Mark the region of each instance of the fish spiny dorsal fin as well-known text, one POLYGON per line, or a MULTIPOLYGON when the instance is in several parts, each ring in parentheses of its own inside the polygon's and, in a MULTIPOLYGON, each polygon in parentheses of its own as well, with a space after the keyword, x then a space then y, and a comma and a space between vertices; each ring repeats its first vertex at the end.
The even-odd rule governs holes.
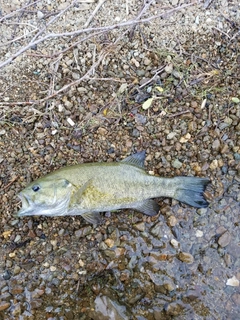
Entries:
POLYGON ((141 152, 136 153, 130 156, 129 156, 121 161, 121 162, 138 167, 144 169, 144 165, 145 157, 146 152, 145 151, 141 151, 141 152))

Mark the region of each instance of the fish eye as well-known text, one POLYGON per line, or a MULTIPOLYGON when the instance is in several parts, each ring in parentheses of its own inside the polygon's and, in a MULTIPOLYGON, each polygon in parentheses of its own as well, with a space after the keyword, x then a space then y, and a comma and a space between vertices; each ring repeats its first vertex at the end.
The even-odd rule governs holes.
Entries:
POLYGON ((32 188, 33 191, 36 192, 40 190, 40 186, 38 185, 34 185, 32 188))

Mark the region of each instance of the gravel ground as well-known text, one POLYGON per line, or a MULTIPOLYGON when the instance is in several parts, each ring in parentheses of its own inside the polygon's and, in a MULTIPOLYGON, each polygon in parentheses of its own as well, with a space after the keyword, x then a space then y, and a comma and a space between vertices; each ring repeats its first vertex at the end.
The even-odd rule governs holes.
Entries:
POLYGON ((240 10, 237 1, 212 1, 200 2, 151 20, 152 16, 164 13, 180 5, 188 5, 188 1, 151 1, 143 14, 144 1, 105 1, 86 26, 97 4, 93 1, 74 1, 72 7, 70 1, 38 1, 21 10, 27 4, 21 0, 9 2, 2 1, 1 14, 0 65, 30 43, 50 33, 63 33, 80 30, 84 27, 98 28, 126 22, 142 13, 141 17, 150 21, 140 25, 133 24, 93 35, 99 31, 93 30, 81 35, 52 37, 33 45, 0 69, 0 236, 0 319, 117 319, 157 320, 180 319, 238 319, 240 312, 240 131, 240 72, 239 32, 240 10), (149 217, 132 210, 103 213, 103 223, 94 228, 80 217, 35 217, 17 218, 15 214, 21 206, 16 194, 31 181, 62 166, 86 162, 105 161, 119 161, 129 154, 146 149, 146 170, 160 176, 190 175, 211 178, 211 184, 206 193, 211 205, 205 209, 195 209, 171 199, 158 199, 161 209, 157 216, 149 217))

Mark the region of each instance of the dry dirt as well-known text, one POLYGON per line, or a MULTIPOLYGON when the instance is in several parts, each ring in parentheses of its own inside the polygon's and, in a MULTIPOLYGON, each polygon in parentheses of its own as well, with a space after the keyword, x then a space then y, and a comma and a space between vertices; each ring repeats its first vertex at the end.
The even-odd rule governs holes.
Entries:
POLYGON ((240 312, 240 131, 240 54, 239 50, 240 12, 238 1, 200 1, 196 2, 171 0, 155 1, 120 0, 112 1, 42 1, 2 0, 0 10, 0 209, 1 216, 0 229, 0 319, 136 319, 141 320, 196 319, 238 319, 240 312), (168 177, 182 175, 209 177, 212 183, 206 194, 211 204, 207 209, 196 209, 169 199, 158 199, 161 209, 158 215, 151 218, 135 211, 127 210, 103 214, 103 223, 95 228, 80 217, 33 217, 19 218, 15 215, 21 206, 16 194, 31 181, 62 166, 85 162, 104 161, 119 161, 129 154, 146 149, 146 170, 158 175, 168 177))

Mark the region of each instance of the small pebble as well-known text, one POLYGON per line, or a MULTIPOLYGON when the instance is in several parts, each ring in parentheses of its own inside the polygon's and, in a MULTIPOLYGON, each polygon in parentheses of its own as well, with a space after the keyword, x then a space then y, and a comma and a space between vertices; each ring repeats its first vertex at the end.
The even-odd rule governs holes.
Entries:
POLYGON ((196 237, 202 237, 203 235, 203 231, 199 230, 197 230, 196 233, 196 237))
POLYGON ((143 62, 145 66, 147 66, 151 64, 151 60, 147 58, 145 58, 143 62))
POLYGON ((173 64, 170 64, 165 67, 165 71, 167 74, 171 74, 173 70, 173 64))
POLYGON ((172 227, 176 225, 178 221, 175 216, 171 215, 168 220, 169 225, 172 227))
POLYGON ((175 132, 171 132, 167 135, 167 139, 170 140, 174 138, 175 137, 177 133, 175 132))
POLYGON ((145 223, 144 222, 140 222, 140 223, 134 225, 134 227, 138 230, 143 232, 144 230, 145 232, 145 223))
POLYGON ((6 310, 6 309, 10 307, 10 303, 5 301, 1 301, 0 304, 0 311, 6 310))
POLYGON ((19 242, 21 240, 21 236, 19 235, 17 235, 14 240, 15 243, 19 242))
POLYGON ((55 270, 56 272, 56 267, 54 266, 50 266, 50 271, 54 272, 55 270))
POLYGON ((91 226, 87 226, 85 227, 75 231, 75 236, 78 238, 84 237, 89 234, 91 233, 92 229, 92 227, 91 226))
POLYGON ((176 288, 175 284, 171 281, 167 281, 169 282, 165 282, 163 285, 165 289, 169 292, 175 290, 176 288))
POLYGON ((37 11, 37 17, 38 19, 42 19, 44 16, 44 15, 41 11, 37 11))
POLYGON ((16 255, 16 253, 14 252, 10 252, 9 255, 10 258, 14 258, 16 255))
POLYGON ((115 243, 113 242, 115 241, 109 238, 105 240, 105 244, 106 243, 109 248, 110 246, 110 248, 114 246, 115 243))
POLYGON ((227 231, 221 235, 218 240, 218 244, 223 248, 227 246, 231 242, 231 238, 232 238, 230 233, 227 231))
POLYGON ((72 126, 76 125, 75 124, 74 121, 70 118, 67 118, 67 122, 72 126))
POLYGON ((234 275, 233 277, 228 279, 226 283, 226 285, 231 286, 238 287, 239 285, 239 281, 234 275))
POLYGON ((178 256, 179 257, 179 261, 180 260, 183 262, 190 264, 194 262, 194 257, 189 253, 184 252, 180 252, 178 256))
POLYGON ((191 136, 188 132, 186 135, 180 138, 179 142, 182 143, 186 143, 191 137, 191 136))
POLYGON ((219 160, 215 159, 211 162, 210 167, 211 168, 209 169, 214 170, 218 168, 218 161, 219 160))
POLYGON ((177 159, 176 159, 172 162, 172 166, 177 169, 181 168, 183 164, 182 162, 181 162, 177 159))
POLYGON ((179 242, 177 240, 173 239, 172 238, 170 242, 171 244, 175 249, 179 248, 179 242))

